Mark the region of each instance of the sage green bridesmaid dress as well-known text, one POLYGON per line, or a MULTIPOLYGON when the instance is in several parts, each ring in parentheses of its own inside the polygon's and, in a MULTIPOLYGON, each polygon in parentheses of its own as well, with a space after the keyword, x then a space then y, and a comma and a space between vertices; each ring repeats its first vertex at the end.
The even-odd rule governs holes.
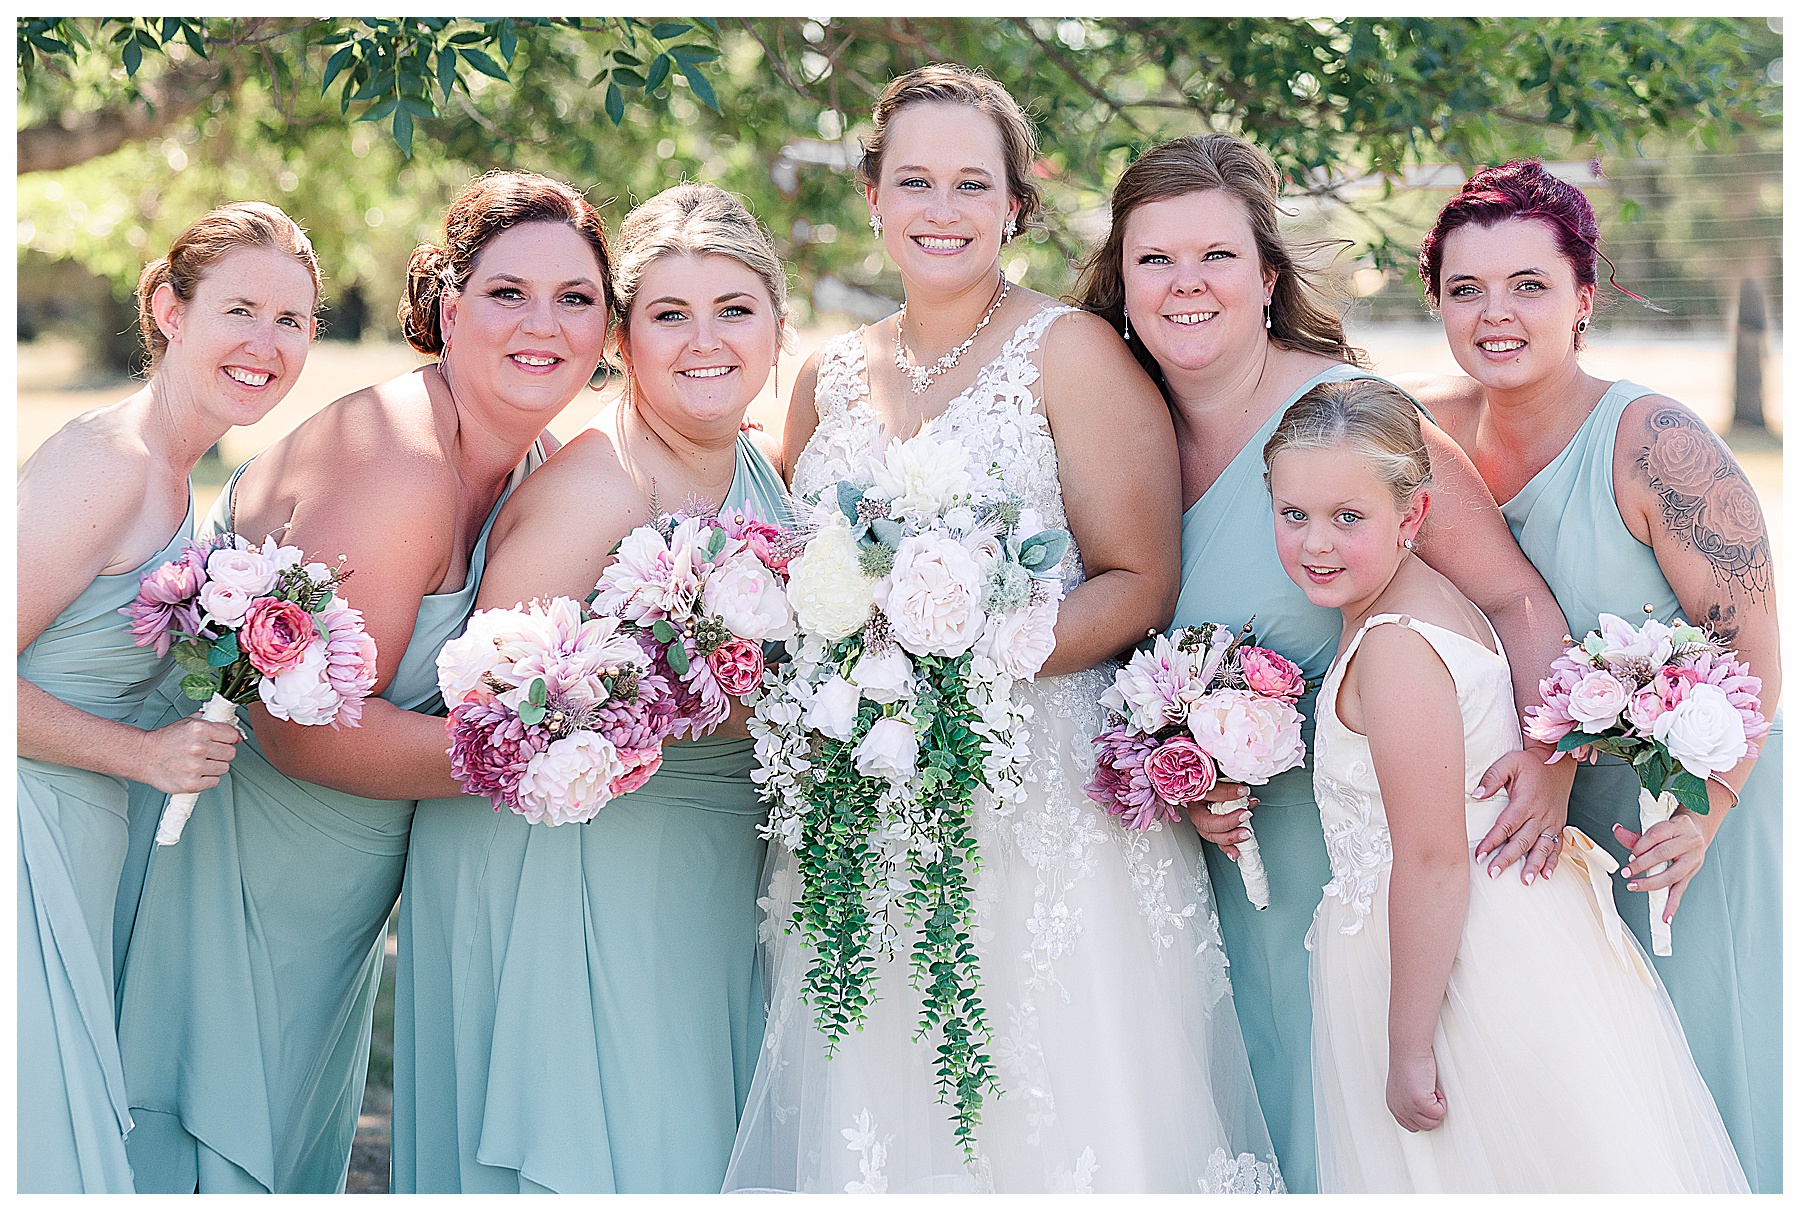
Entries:
MULTIPOLYGON (((1673 955, 1651 957, 1686 1032, 1687 1040, 1756 1193, 1776 1193, 1782 1189, 1782 717, 1779 710, 1742 794, 1707 851, 1705 864, 1685 890, 1672 926, 1673 955)), ((1613 475, 1617 427, 1628 404, 1652 390, 1621 380, 1608 390, 1569 444, 1501 509, 1521 547, 1547 581, 1577 637, 1597 628, 1602 611, 1636 624, 1651 616, 1666 623, 1683 613, 1651 550, 1628 531, 1618 512, 1613 475)), ((1638 832, 1638 781, 1625 763, 1602 755, 1599 764, 1579 767, 1571 797, 1569 821, 1623 862, 1629 853, 1611 833, 1614 822, 1638 832)), ((1614 896, 1620 915, 1650 953, 1648 893, 1627 891, 1623 879, 1614 879, 1614 896)))
POLYGON ((1313 605, 1284 572, 1275 551, 1272 503, 1263 479, 1262 449, 1288 407, 1315 384, 1376 376, 1348 365, 1337 365, 1312 378, 1267 420, 1183 518, 1181 589, 1172 625, 1179 628, 1210 620, 1236 628, 1253 618, 1257 642, 1297 663, 1312 688, 1299 702, 1307 762, 1256 788, 1252 825, 1267 868, 1271 905, 1260 912, 1249 904, 1237 865, 1216 846, 1203 845, 1228 958, 1230 978, 1258 1097, 1289 1192, 1312 1193, 1318 1191, 1310 1051, 1312 1029, 1308 955, 1304 941, 1331 870, 1312 782, 1314 699, 1317 685, 1329 668, 1342 630, 1340 613, 1313 605))
MULTIPOLYGON (((759 1051, 763 1023, 755 909, 766 847, 756 830, 766 811, 751 782, 753 741, 715 737, 666 745, 662 766, 642 787, 609 803, 586 825, 536 826, 478 796, 419 802, 399 916, 392 1181, 394 1192, 718 1192, 759 1051)), ((786 520, 781 480, 748 439, 740 436, 728 505, 748 505, 770 520, 786 520)))
MULTIPOLYGON (((113 900, 127 851, 127 784, 122 778, 21 757, 17 764, 17 1095, 18 1188, 21 1193, 130 1193, 134 1188, 124 1137, 132 1128, 114 1023, 113 900)), ((193 532, 192 498, 186 516, 169 543, 134 571, 96 577, 18 657, 17 674, 73 707, 115 722, 131 723, 172 662, 135 643, 128 620, 117 611, 135 599, 142 574, 175 557, 193 532)))
MULTIPOLYGON (((178 845, 157 848, 149 842, 165 797, 137 784, 132 785, 133 867, 146 872, 121 886, 118 928, 126 948, 120 1002, 120 1043, 131 1110, 139 1123, 128 1145, 141 1192, 342 1192, 364 1087, 387 921, 400 889, 415 802, 371 800, 287 777, 271 766, 251 734, 218 787, 201 795, 178 845)), ((440 713, 435 663, 438 648, 463 628, 478 593, 488 532, 508 494, 543 457, 536 448, 516 470, 477 539, 462 588, 424 597, 407 648, 397 658, 379 652, 378 663, 396 671, 382 697, 405 709, 440 713)), ((169 719, 192 710, 170 674, 146 713, 169 719)), ((227 529, 235 476, 201 530, 206 536, 227 529)))

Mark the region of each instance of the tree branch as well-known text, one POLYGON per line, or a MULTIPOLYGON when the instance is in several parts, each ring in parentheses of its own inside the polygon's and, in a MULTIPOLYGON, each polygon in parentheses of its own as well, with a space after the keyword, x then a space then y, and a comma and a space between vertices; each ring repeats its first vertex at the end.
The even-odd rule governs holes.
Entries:
POLYGON ((18 174, 63 169, 112 152, 130 141, 153 138, 171 129, 216 92, 224 70, 217 61, 194 58, 182 63, 172 62, 160 78, 143 85, 143 99, 115 104, 84 113, 63 115, 18 131, 18 174))

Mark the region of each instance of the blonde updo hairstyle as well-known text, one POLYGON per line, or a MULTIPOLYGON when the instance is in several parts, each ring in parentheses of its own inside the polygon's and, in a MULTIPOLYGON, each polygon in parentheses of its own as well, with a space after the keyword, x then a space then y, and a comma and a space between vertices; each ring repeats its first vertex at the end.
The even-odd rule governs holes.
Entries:
POLYGON ((768 233, 741 202, 714 184, 685 182, 666 189, 634 208, 626 217, 619 232, 613 306, 621 340, 629 334, 631 309, 647 269, 660 258, 671 255, 724 256, 737 261, 758 275, 770 297, 781 334, 782 348, 792 350, 794 342, 788 323, 787 271, 768 233))
POLYGON ((1419 491, 1431 483, 1430 457, 1422 436, 1417 406, 1402 390, 1384 379, 1365 377, 1319 384, 1306 392, 1287 410, 1263 449, 1266 485, 1275 456, 1286 450, 1320 450, 1346 445, 1366 459, 1378 480, 1388 487, 1399 510, 1405 514, 1419 491))
POLYGON ((148 370, 154 372, 167 348, 168 340, 155 321, 152 298, 159 287, 167 283, 181 303, 190 302, 201 279, 220 260, 239 249, 264 247, 291 256, 309 273, 315 289, 315 312, 322 280, 318 261, 307 235, 294 220, 276 206, 260 201, 232 202, 208 212, 185 229, 172 244, 168 254, 146 265, 137 286, 138 326, 149 360, 148 370))
POLYGON ((446 295, 458 294, 465 288, 480 253, 498 233, 526 222, 549 222, 567 225, 586 240, 598 262, 602 290, 612 302, 611 258, 601 218, 596 208, 578 191, 568 185, 536 173, 496 170, 479 177, 454 199, 446 214, 444 244, 420 244, 411 256, 406 287, 398 306, 398 317, 405 340, 422 354, 441 355, 445 347, 441 323, 441 303, 446 295))
POLYGON ((1041 206, 1041 195, 1030 170, 1038 155, 1038 143, 1031 121, 1006 89, 984 73, 956 64, 940 63, 917 68, 894 79, 883 91, 873 109, 873 132, 863 143, 863 155, 858 167, 859 180, 867 187, 878 187, 888 128, 895 115, 908 105, 929 102, 944 102, 968 105, 990 118, 997 126, 1004 149, 1008 195, 1020 205, 1016 221, 1018 230, 1023 233, 1041 206))

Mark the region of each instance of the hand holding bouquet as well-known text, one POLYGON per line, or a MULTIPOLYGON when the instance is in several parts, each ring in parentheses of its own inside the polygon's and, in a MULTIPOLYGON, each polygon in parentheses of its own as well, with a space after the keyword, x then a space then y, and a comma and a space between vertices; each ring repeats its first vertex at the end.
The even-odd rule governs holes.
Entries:
MULTIPOLYGON (((1250 624, 1235 635, 1220 624, 1208 622, 1156 637, 1150 648, 1136 652, 1101 698, 1115 724, 1095 740, 1096 769, 1086 792, 1130 828, 1145 829, 1180 818, 1182 808, 1201 803, 1218 816, 1242 809, 1246 797, 1225 804, 1204 800, 1219 777, 1253 786, 1300 764, 1305 759, 1296 700, 1305 692, 1305 681, 1297 666, 1274 652, 1250 645, 1250 624)), ((1269 906, 1267 876, 1253 831, 1239 846, 1239 864, 1248 898, 1258 910, 1269 906)))
MULTIPOLYGON (((227 533, 203 542, 190 542, 179 556, 142 576, 138 598, 119 611, 130 618, 138 646, 155 646, 159 656, 172 651, 177 664, 186 671, 179 684, 185 696, 205 703, 200 714, 210 722, 232 722, 237 705, 261 700, 273 716, 306 725, 360 726, 362 704, 376 680, 376 649, 360 614, 334 592, 350 572, 306 561, 300 548, 279 545, 272 536, 257 548, 238 535, 227 533)), ((176 844, 198 797, 190 793, 172 795, 157 825, 156 844, 176 844)))
MULTIPOLYGON (((1701 815, 1710 811, 1705 782, 1755 754, 1770 725, 1760 712, 1761 681, 1737 655, 1704 630, 1677 620, 1672 627, 1650 618, 1638 629, 1613 614, 1601 614, 1599 627, 1553 662, 1550 676, 1539 683, 1544 705, 1528 708, 1524 731, 1532 738, 1557 747, 1551 762, 1570 752, 1580 761, 1604 752, 1629 762, 1640 783, 1640 827, 1644 829, 1669 817, 1682 805, 1701 815)), ((1663 916, 1669 889, 1649 890, 1653 953, 1672 954, 1671 930, 1663 916)))

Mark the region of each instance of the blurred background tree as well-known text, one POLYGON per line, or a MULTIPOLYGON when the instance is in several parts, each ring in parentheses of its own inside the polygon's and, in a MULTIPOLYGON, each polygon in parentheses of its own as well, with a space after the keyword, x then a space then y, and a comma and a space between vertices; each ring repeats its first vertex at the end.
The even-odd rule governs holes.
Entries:
MULTIPOLYGON (((899 291, 865 226, 866 208, 851 176, 872 100, 895 73, 935 60, 978 64, 1009 87, 1036 117, 1044 145, 1036 171, 1050 205, 1043 225, 1009 251, 1008 273, 1052 294, 1070 289, 1078 257, 1106 228, 1106 189, 1138 150, 1174 135, 1228 129, 1266 147, 1287 179, 1297 232, 1351 241, 1335 270, 1367 318, 1423 318, 1412 258, 1425 224, 1465 169, 1525 154, 1582 167, 1622 282, 1666 311, 1614 310, 1615 322, 1736 327, 1750 337, 1780 325, 1780 35, 1777 22, 1757 18, 855 19, 39 18, 18 21, 20 335, 69 324, 85 332, 98 367, 128 368, 136 357, 128 310, 137 272, 193 216, 227 198, 262 197, 285 207, 310 229, 327 269, 328 336, 390 335, 405 259, 417 241, 436 238, 447 199, 477 173, 500 165, 546 172, 587 188, 615 224, 630 204, 681 178, 709 179, 741 195, 771 228, 798 277, 800 308, 873 319, 899 291)), ((1761 363, 1752 338, 1740 375, 1761 363)))

